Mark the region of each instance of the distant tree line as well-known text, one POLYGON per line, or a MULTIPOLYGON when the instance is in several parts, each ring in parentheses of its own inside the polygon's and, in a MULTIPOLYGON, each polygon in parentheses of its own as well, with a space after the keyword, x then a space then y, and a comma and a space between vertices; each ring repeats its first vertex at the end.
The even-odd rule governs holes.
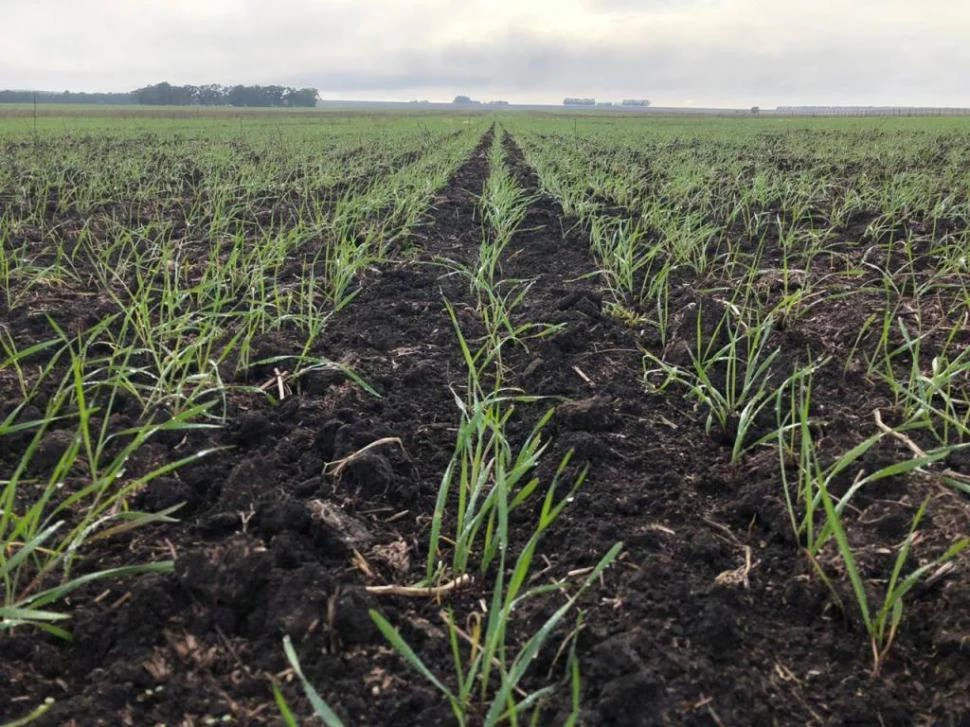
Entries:
POLYGON ((0 103, 33 103, 36 98, 36 103, 85 104, 129 104, 136 103, 131 93, 74 93, 67 91, 60 93, 52 92, 13 90, 0 90, 0 103))
POLYGON ((33 91, 0 90, 0 103, 50 103, 115 104, 230 106, 241 107, 314 107, 318 99, 318 91, 314 88, 294 88, 275 85, 265 86, 246 86, 242 85, 226 86, 211 84, 199 86, 187 85, 179 86, 164 82, 137 89, 129 93, 73 93, 67 90, 62 93, 33 91))
POLYGON ((465 95, 457 95, 451 103, 459 105, 473 105, 496 106, 509 106, 509 101, 499 99, 484 101, 477 100, 465 95))
MULTIPOLYGON (((586 98, 568 97, 563 100, 563 106, 589 106, 612 107, 617 104, 607 101, 597 102, 595 98, 586 98)), ((651 102, 647 99, 623 99, 619 105, 626 107, 636 107, 645 108, 650 106, 651 102)))
POLYGON ((249 86, 240 85, 226 86, 211 84, 200 86, 187 85, 178 86, 163 82, 137 89, 131 93, 135 103, 150 105, 186 105, 256 107, 314 107, 318 99, 318 90, 314 88, 295 88, 276 85, 262 86, 257 85, 249 86))

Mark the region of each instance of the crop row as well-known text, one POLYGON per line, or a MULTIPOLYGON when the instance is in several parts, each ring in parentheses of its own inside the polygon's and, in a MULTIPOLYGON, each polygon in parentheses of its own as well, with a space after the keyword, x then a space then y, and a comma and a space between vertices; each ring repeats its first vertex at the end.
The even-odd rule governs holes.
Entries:
POLYGON ((754 134, 721 126, 719 134, 679 136, 680 127, 588 125, 583 134, 523 124, 519 140, 543 187, 589 236, 590 248, 612 293, 612 312, 643 332, 644 387, 681 396, 702 415, 708 433, 727 447, 731 464, 773 448, 779 488, 787 505, 792 534, 820 579, 830 584, 838 572, 849 578, 859 615, 871 639, 875 672, 879 671, 898 630, 908 592, 970 544, 962 537, 913 566, 908 560, 929 499, 912 513, 909 535, 882 573, 862 568, 850 538, 854 497, 881 479, 929 477, 958 492, 970 493, 970 477, 947 464, 970 444, 970 354, 967 347, 970 295, 966 252, 970 194, 966 184, 966 137, 949 133, 913 135, 900 144, 900 133, 780 131, 754 134), (883 410, 877 404, 852 445, 834 448, 823 432, 859 415, 839 406, 822 408, 826 386, 851 379, 891 402, 883 410), (889 447, 891 462, 868 471, 862 463, 881 447, 889 447), (856 475, 847 488, 841 484, 850 472, 856 475))
POLYGON ((341 127, 331 136, 311 130, 285 136, 272 126, 238 139, 229 130, 222 141, 173 135, 84 137, 69 134, 21 143, 9 141, 0 174, 0 302, 4 323, 0 327, 0 439, 4 444, 4 474, 0 484, 0 632, 29 624, 66 638, 67 614, 57 606, 72 591, 93 580, 145 571, 171 571, 171 560, 74 574, 89 545, 151 523, 169 520, 177 507, 149 514, 131 510, 132 498, 150 482, 213 452, 192 449, 192 433, 224 424, 232 403, 280 400, 300 389, 304 377, 325 368, 353 372, 324 354, 326 321, 354 298, 365 268, 406 247, 408 236, 439 189, 478 139, 483 129, 447 123, 436 125, 341 127), (162 437, 187 443, 181 455, 159 461, 147 444, 162 437), (286 214, 274 213, 285 202, 286 214))

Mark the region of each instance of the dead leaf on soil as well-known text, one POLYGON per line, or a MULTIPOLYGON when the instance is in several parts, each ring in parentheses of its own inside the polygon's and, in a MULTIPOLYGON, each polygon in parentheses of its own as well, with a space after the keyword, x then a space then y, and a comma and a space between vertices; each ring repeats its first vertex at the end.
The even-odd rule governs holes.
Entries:
POLYGON ((399 539, 395 541, 387 544, 374 546, 371 551, 371 555, 374 559, 391 567, 391 569, 398 573, 405 573, 409 571, 410 567, 410 550, 404 539, 399 539))

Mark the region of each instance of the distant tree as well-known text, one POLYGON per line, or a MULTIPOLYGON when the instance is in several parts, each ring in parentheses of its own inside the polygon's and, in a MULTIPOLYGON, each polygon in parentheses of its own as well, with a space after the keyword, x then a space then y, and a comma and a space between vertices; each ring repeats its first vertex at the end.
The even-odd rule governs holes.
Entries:
POLYGON ((760 114, 760 107, 758 106, 755 106, 751 107, 750 112, 752 115, 756 115, 760 114))
POLYGON ((244 106, 249 105, 247 102, 249 97, 246 87, 242 85, 235 85, 227 90, 226 97, 226 101, 233 106, 244 106))
POLYGON ((231 88, 227 97, 228 103, 233 106, 242 107, 271 107, 283 105, 283 96, 287 89, 281 86, 274 85, 270 86, 250 86, 236 85, 231 88))
POLYGON ((271 107, 284 105, 283 100, 284 95, 287 89, 285 87, 277 85, 261 87, 257 86, 257 97, 261 102, 255 105, 262 106, 267 106, 271 107))
POLYGON ((183 86, 172 86, 171 91, 172 104, 177 105, 193 105, 198 103, 198 99, 199 91, 198 87, 189 85, 183 86))
POLYGON ((293 107, 301 107, 308 108, 315 107, 319 96, 318 89, 308 87, 300 89, 291 88, 287 88, 283 96, 283 101, 286 106, 293 107))
POLYGON ((134 90, 131 94, 137 103, 145 105, 173 105, 173 97, 172 86, 167 81, 134 90))
POLYGON ((464 95, 459 95, 454 98, 452 103, 457 104, 480 104, 481 102, 464 95))
POLYGON ((198 87, 197 92, 197 102, 202 105, 209 106, 222 105, 226 103, 226 90, 221 85, 215 84, 209 84, 198 87))
POLYGON ((621 105, 625 106, 648 107, 652 104, 649 99, 625 99, 621 101, 621 105))
POLYGON ((157 84, 151 85, 132 91, 131 95, 136 103, 147 105, 192 105, 200 102, 200 88, 191 85, 181 86, 175 86, 167 82, 162 82, 157 84))

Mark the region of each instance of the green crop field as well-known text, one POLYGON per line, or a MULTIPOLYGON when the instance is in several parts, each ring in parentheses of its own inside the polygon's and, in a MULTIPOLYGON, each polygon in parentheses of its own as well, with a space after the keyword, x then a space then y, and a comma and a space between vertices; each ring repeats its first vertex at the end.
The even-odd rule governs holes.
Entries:
POLYGON ((0 724, 429 724, 492 725, 962 724, 970 705, 970 119, 659 118, 638 114, 341 113, 277 111, 10 106, 0 116, 0 724))

